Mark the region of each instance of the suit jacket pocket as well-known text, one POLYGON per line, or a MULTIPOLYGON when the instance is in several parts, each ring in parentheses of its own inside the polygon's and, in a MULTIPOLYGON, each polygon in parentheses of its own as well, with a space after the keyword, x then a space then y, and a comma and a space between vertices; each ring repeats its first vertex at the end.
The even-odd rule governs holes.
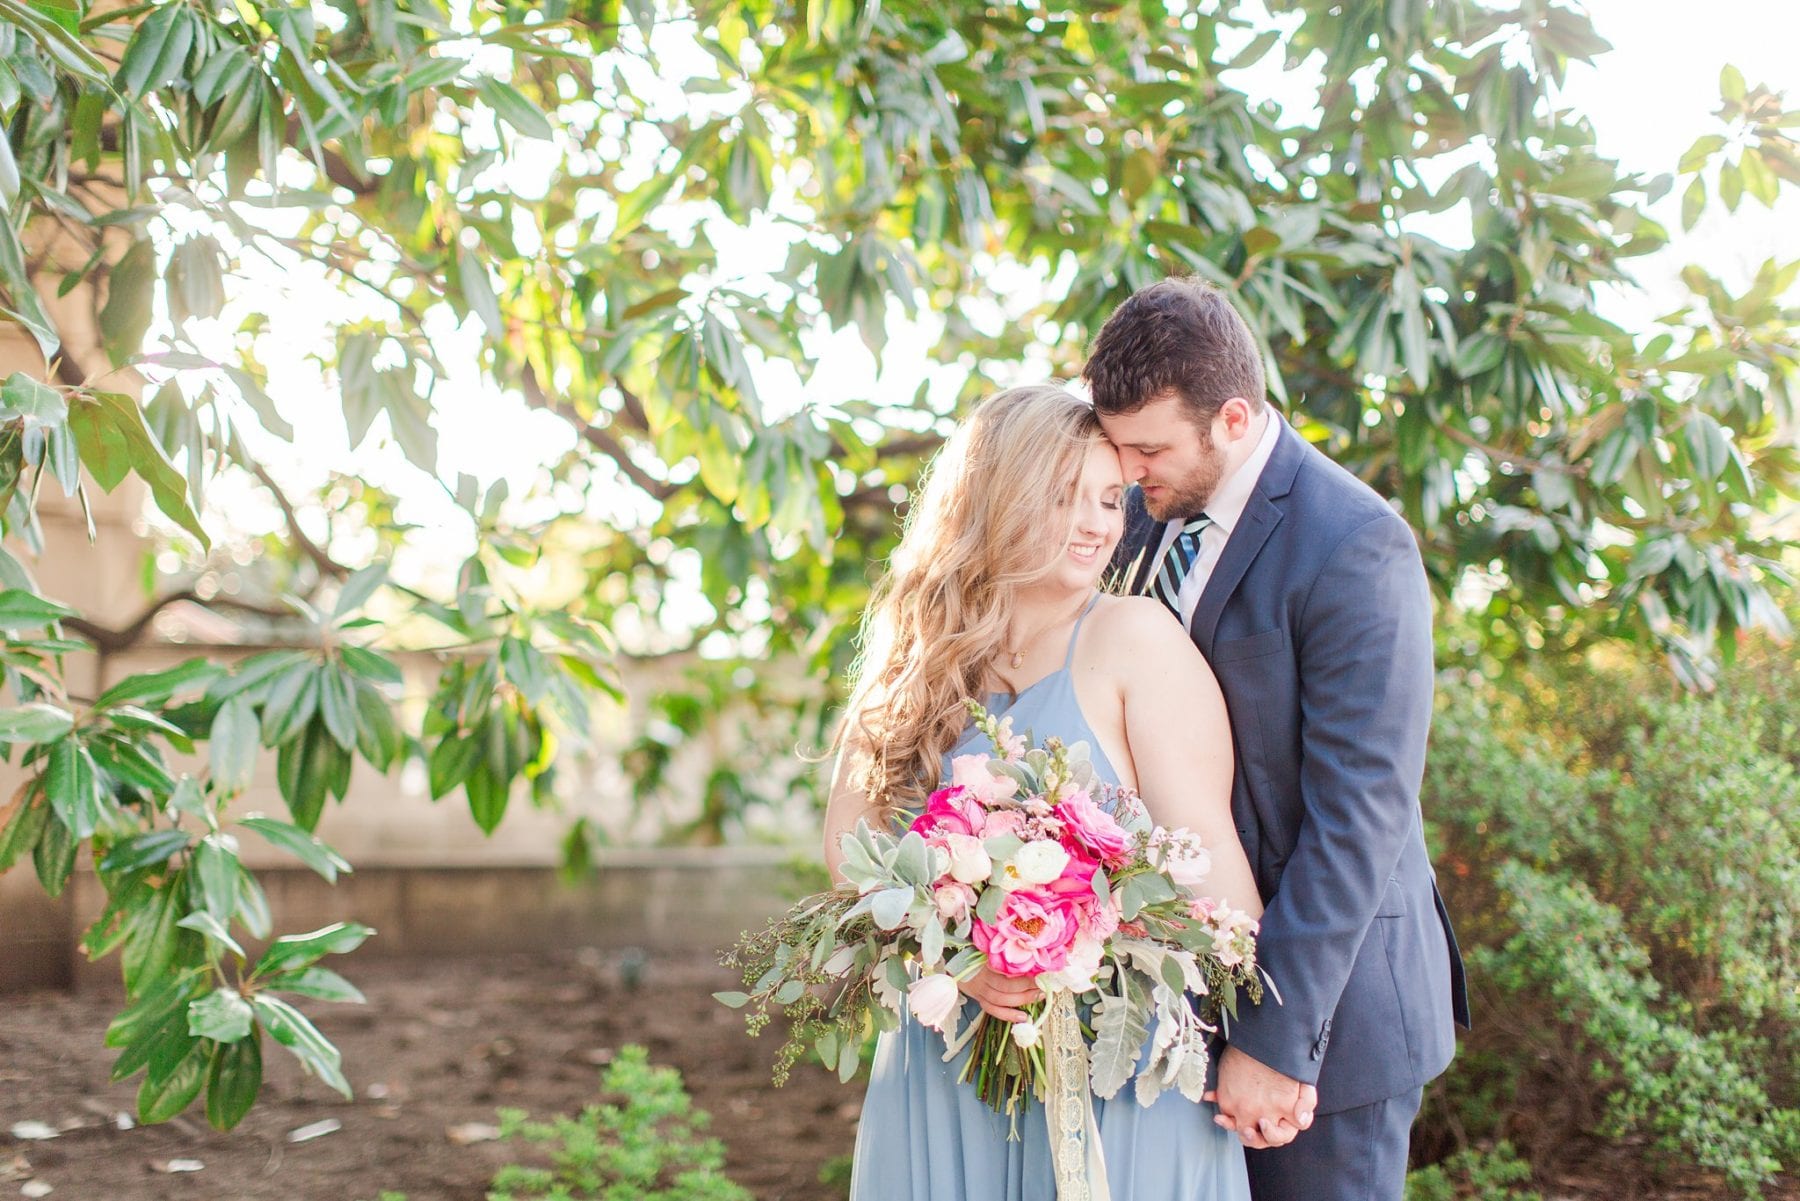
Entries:
POLYGON ((1287 641, 1286 631, 1280 627, 1243 638, 1215 642, 1211 659, 1216 663, 1248 660, 1277 652, 1285 648, 1287 641))

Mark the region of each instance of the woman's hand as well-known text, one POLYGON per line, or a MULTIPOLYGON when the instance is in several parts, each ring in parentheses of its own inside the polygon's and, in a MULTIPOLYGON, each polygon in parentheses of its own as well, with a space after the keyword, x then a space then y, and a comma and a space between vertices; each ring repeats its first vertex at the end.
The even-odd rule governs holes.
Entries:
POLYGON ((1030 1017, 1019 1006, 1042 1000, 1043 994, 1029 977, 1011 977, 1000 974, 985 964, 968 980, 958 980, 958 986, 961 992, 977 1001, 983 1011, 994 1018, 1009 1022, 1025 1021, 1030 1017))

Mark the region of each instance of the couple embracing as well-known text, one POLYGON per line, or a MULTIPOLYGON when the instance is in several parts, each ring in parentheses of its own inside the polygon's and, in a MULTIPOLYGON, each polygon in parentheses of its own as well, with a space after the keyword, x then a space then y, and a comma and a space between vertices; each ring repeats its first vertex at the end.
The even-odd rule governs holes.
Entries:
MULTIPOLYGON (((1258 959, 1278 993, 1232 1019, 1208 1105, 1168 1092, 1144 1109, 1127 1096, 1094 1104, 1110 1195, 1120 1201, 1399 1201, 1421 1090, 1453 1057, 1455 1024, 1467 1020, 1460 962, 1425 849, 1418 798, 1434 688, 1429 593, 1412 532, 1379 496, 1307 444, 1265 400, 1260 353, 1246 323, 1217 289, 1177 278, 1140 290, 1105 323, 1084 373, 1092 405, 1052 385, 1016 388, 982 402, 935 459, 867 616, 860 672, 844 718, 826 825, 827 863, 838 872, 838 836, 863 820, 905 823, 959 754, 993 751, 968 722, 965 700, 979 699, 1018 729, 1089 743, 1101 778, 1137 790, 1158 825, 1190 828, 1212 851, 1208 891, 1261 919, 1258 959)), ((1041 1107, 1027 1116, 1019 1140, 943 1058, 943 1042, 910 1018, 881 1037, 859 1128, 852 1192, 854 1201, 1036 1201, 1056 1193, 1041 1107)), ((983 970, 962 984, 965 1009, 1016 1022, 1039 995, 1029 982, 983 970)))

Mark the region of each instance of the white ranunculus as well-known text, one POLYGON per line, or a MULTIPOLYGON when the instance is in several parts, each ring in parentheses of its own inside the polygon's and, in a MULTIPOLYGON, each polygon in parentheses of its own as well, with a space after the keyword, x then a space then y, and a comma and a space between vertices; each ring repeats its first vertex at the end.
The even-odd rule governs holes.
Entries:
POLYGON ((1040 974, 1039 985, 1047 990, 1057 988, 1076 993, 1084 993, 1096 987, 1094 978, 1101 969, 1105 945, 1098 939, 1079 934, 1070 947, 1065 966, 1057 972, 1040 974))
POLYGON ((1029 1050, 1037 1045, 1041 1037, 1041 1028, 1034 1022, 1028 1019, 1012 1024, 1011 1035, 1015 1043, 1023 1049, 1029 1050))
POLYGON ((1029 841, 1012 857, 1011 864, 1023 884, 1032 885, 1043 885, 1058 879, 1068 864, 1068 852, 1058 843, 1045 839, 1029 841))
POLYGON ((960 995, 956 980, 953 976, 941 972, 924 976, 911 985, 908 993, 909 1005, 914 1018, 927 1027, 941 1031, 945 1023, 959 1002, 960 995))
POLYGON ((950 875, 959 883, 971 885, 986 882, 992 874, 993 863, 981 839, 971 835, 949 834, 946 840, 950 859, 949 868, 950 875))

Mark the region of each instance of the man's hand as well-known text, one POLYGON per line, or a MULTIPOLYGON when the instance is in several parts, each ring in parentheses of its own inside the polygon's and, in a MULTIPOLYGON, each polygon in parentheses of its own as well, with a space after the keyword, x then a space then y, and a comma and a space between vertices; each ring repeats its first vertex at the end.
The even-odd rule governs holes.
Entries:
POLYGON ((1043 996, 1030 977, 1009 977, 996 972, 984 964, 970 979, 958 981, 961 992, 977 1001, 984 1012, 997 1019, 1009 1022, 1025 1021, 1029 1016, 1019 1006, 1041 1000, 1043 996))
POLYGON ((1246 1147, 1258 1150, 1286 1145, 1311 1125, 1318 1100, 1316 1088, 1292 1079, 1258 1061, 1234 1047, 1228 1046, 1219 1062, 1217 1088, 1205 1098, 1216 1103, 1221 1111, 1214 1120, 1222 1128, 1236 1132, 1246 1147))

